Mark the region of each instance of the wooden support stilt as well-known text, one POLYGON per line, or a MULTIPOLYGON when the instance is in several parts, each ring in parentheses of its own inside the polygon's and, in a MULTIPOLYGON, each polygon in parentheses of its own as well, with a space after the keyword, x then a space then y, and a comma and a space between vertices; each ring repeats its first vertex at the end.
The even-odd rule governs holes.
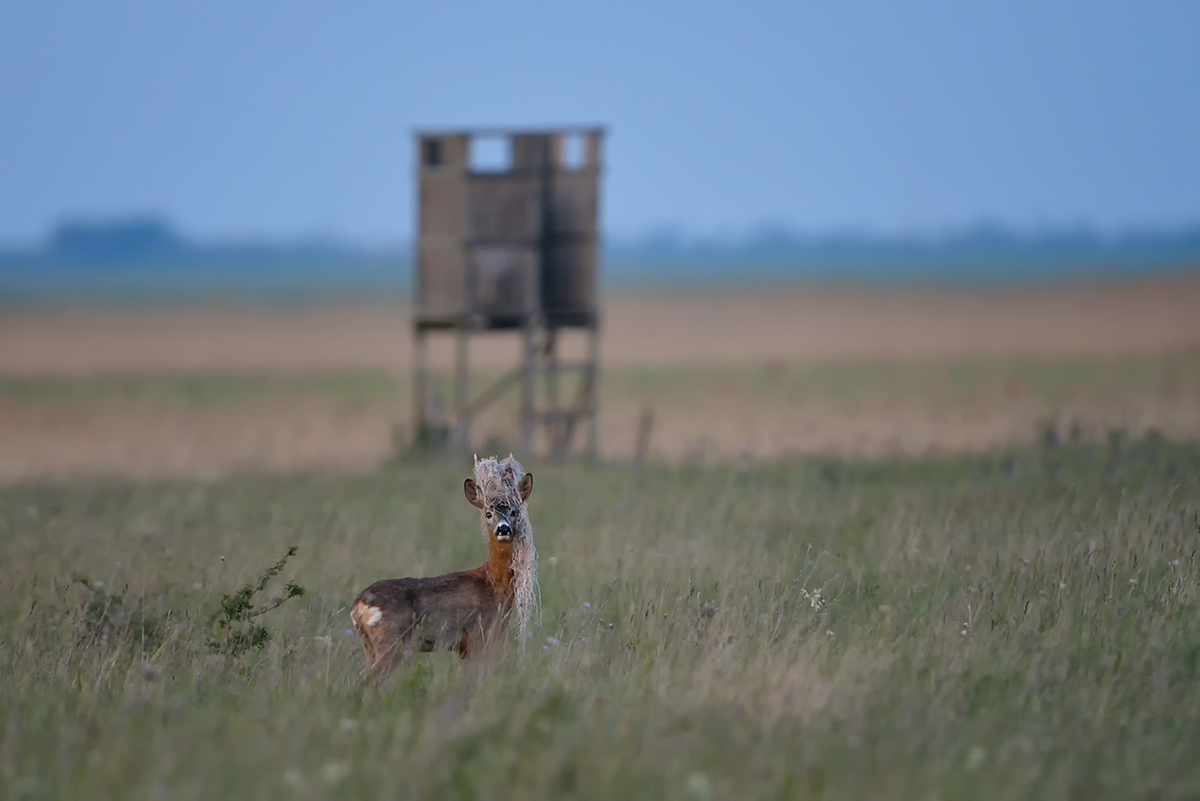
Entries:
POLYGON ((428 403, 429 390, 428 385, 429 374, 426 353, 426 334, 418 325, 414 331, 414 383, 413 392, 414 430, 416 437, 424 439, 430 435, 430 427, 428 403))
POLYGON ((552 416, 560 410, 559 385, 560 369, 557 349, 558 341, 556 329, 547 329, 544 353, 545 358, 546 390, 546 410, 549 414, 546 423, 546 428, 551 456, 557 460, 563 457, 566 445, 563 440, 563 429, 560 422, 552 416))
POLYGON ((470 449, 470 412, 468 396, 469 367, 468 363, 469 351, 469 330, 465 324, 458 329, 456 341, 455 400, 456 419, 455 424, 455 448, 463 453, 470 449))
POLYGON ((585 380, 587 388, 586 399, 588 427, 587 432, 586 454, 588 459, 593 461, 598 458, 599 444, 598 421, 599 359, 600 329, 598 320, 593 320, 589 330, 587 361, 588 365, 585 380))

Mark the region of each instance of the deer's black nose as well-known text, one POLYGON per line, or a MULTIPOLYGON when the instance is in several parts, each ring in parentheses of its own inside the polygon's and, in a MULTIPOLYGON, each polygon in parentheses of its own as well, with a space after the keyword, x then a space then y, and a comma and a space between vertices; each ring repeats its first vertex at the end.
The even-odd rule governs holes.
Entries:
POLYGON ((502 537, 510 537, 512 529, 508 523, 500 523, 496 529, 497 536, 502 537))

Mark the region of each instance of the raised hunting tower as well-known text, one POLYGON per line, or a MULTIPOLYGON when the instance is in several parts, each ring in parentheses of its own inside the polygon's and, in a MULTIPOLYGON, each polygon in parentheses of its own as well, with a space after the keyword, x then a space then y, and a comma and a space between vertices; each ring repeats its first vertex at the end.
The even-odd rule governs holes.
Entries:
POLYGON ((450 332, 456 339, 452 419, 447 426, 457 449, 469 449, 471 420, 516 382, 521 384, 520 422, 524 447, 531 450, 537 430, 545 431, 552 455, 566 455, 579 426, 586 426, 585 452, 593 457, 597 449, 596 410, 599 319, 597 301, 599 189, 602 128, 569 128, 543 131, 477 130, 417 133, 418 235, 416 246, 417 283, 414 312, 416 428, 426 435, 443 422, 431 419, 432 386, 428 369, 427 338, 432 332, 450 332), (511 331, 522 337, 521 360, 517 367, 475 398, 469 398, 468 340, 474 333, 511 331), (565 363, 558 358, 559 333, 565 329, 583 329, 587 335, 586 355, 581 362, 565 363), (577 397, 565 404, 558 396, 560 372, 581 371, 577 397), (486 164, 479 163, 488 145, 492 159, 486 164))

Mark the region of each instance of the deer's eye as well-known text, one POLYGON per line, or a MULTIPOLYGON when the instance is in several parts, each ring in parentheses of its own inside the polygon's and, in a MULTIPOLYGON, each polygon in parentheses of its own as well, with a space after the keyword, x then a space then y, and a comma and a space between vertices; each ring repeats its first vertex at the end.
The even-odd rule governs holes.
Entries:
POLYGON ((489 519, 491 519, 493 515, 492 514, 491 512, 487 512, 486 514, 486 518, 489 519))

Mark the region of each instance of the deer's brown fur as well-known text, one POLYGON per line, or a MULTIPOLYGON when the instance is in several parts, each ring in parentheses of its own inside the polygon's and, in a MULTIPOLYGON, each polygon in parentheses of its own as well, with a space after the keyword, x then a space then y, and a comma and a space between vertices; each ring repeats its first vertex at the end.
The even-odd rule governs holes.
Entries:
MULTIPOLYGON (((464 492, 468 501, 479 509, 487 537, 488 560, 478 568, 434 577, 389 579, 376 582, 361 592, 352 604, 351 615, 354 627, 362 640, 369 670, 377 678, 382 678, 390 672, 397 658, 413 651, 455 650, 465 660, 502 636, 514 602, 513 541, 519 529, 518 518, 525 510, 510 508, 504 499, 488 499, 472 478, 464 481, 464 492)), ((525 474, 519 486, 522 502, 527 500, 532 491, 532 474, 525 474)))

